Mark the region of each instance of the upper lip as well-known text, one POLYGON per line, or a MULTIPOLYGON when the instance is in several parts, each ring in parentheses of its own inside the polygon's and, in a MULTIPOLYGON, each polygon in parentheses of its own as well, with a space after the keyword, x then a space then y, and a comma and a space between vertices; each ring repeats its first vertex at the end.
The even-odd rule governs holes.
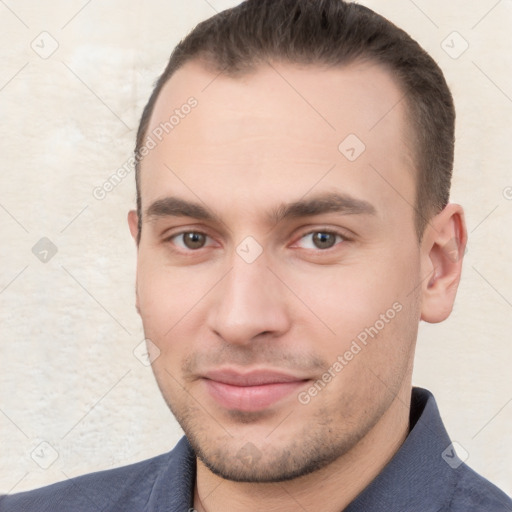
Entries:
POLYGON ((203 378, 230 385, 237 386, 254 386, 278 383, 297 382, 307 380, 306 378, 291 375, 287 373, 275 370, 261 369, 242 372, 231 369, 224 369, 209 371, 203 374, 203 378))

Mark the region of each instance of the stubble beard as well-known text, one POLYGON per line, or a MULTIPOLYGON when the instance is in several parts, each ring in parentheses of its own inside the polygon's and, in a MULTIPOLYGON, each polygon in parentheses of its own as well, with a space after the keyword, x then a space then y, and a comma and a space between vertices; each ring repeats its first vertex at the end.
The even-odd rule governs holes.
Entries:
MULTIPOLYGON (((162 395, 184 432, 197 457, 213 473, 224 479, 237 482, 258 483, 274 483, 292 480, 309 474, 324 468, 346 454, 373 428, 388 407, 382 403, 382 410, 374 411, 370 414, 365 414, 354 423, 354 419, 350 418, 345 423, 341 417, 335 417, 327 408, 318 410, 307 424, 297 431, 289 431, 290 426, 294 427, 293 412, 289 416, 290 422, 285 421, 277 428, 282 431, 278 437, 269 425, 269 434, 267 438, 245 439, 243 432, 238 433, 233 425, 243 426, 260 421, 271 414, 265 411, 261 414, 235 411, 228 415, 230 419, 229 426, 223 426, 221 421, 217 421, 198 405, 189 403, 194 401, 189 397, 188 402, 166 399, 167 393, 162 395)), ((279 423, 277 416, 274 423, 279 423)))

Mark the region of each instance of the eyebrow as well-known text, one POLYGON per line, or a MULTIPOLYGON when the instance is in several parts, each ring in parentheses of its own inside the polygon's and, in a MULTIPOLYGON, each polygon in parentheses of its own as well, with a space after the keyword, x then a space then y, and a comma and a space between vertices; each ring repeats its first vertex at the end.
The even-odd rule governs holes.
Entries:
POLYGON ((188 201, 175 197, 165 197, 165 198, 154 201, 146 210, 146 214, 149 220, 155 220, 162 217, 179 216, 190 217, 202 220, 219 220, 217 216, 210 210, 201 204, 188 201))
POLYGON ((370 203, 364 200, 358 199, 345 194, 331 193, 327 193, 306 200, 302 199, 291 203, 281 205, 270 213, 268 217, 271 222, 276 224, 287 218, 295 218, 311 216, 329 213, 337 213, 347 215, 377 215, 375 207, 370 203))
MULTIPOLYGON (((376 215, 376 209, 372 204, 364 200, 358 199, 345 194, 328 193, 316 196, 309 199, 300 199, 290 203, 282 204, 268 212, 267 219, 270 224, 275 225, 287 218, 296 218, 312 216, 328 213, 337 213, 345 215, 376 215)), ((201 220, 220 222, 220 218, 213 211, 199 203, 189 201, 176 197, 170 196, 154 201, 146 210, 146 214, 150 222, 159 218, 175 216, 182 217, 189 217, 201 220)))

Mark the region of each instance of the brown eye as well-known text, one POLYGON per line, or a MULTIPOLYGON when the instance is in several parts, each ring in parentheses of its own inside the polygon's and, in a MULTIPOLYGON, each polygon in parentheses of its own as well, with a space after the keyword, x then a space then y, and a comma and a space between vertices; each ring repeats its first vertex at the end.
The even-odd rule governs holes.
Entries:
POLYGON ((165 244, 170 244, 172 250, 182 255, 190 254, 193 252, 198 252, 201 254, 200 250, 210 248, 219 247, 218 245, 212 237, 205 233, 200 231, 182 231, 171 236, 164 240, 165 244))
POLYGON ((312 231, 302 236, 297 245, 304 249, 319 250, 327 250, 347 240, 344 236, 336 232, 326 231, 312 231))
POLYGON ((333 233, 325 232, 316 232, 312 234, 312 241, 318 249, 327 249, 331 247, 336 243, 336 239, 337 235, 333 233))
POLYGON ((202 248, 205 244, 206 240, 206 236, 202 233, 196 232, 187 232, 182 234, 183 238, 183 243, 187 249, 198 249, 202 248))

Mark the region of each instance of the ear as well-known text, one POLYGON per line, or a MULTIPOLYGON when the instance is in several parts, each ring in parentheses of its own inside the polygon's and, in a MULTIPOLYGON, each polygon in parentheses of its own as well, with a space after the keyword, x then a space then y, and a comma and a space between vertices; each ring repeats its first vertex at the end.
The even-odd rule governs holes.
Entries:
POLYGON ((131 235, 138 246, 138 216, 136 210, 130 210, 128 213, 128 223, 131 234, 131 235))
MULTIPOLYGON (((128 212, 128 216, 127 218, 130 231, 132 236, 138 247, 138 216, 136 210, 132 210, 128 212)), ((138 278, 136 280, 135 292, 136 294, 136 301, 135 306, 138 313, 140 315, 138 288, 137 284, 138 278)))
POLYGON ((450 314, 452 310, 461 275, 463 258, 467 240, 467 233, 462 206, 455 204, 448 204, 443 210, 430 221, 426 228, 421 246, 421 275, 426 277, 422 284, 422 298, 421 319, 430 323, 436 323, 445 320, 450 314))

